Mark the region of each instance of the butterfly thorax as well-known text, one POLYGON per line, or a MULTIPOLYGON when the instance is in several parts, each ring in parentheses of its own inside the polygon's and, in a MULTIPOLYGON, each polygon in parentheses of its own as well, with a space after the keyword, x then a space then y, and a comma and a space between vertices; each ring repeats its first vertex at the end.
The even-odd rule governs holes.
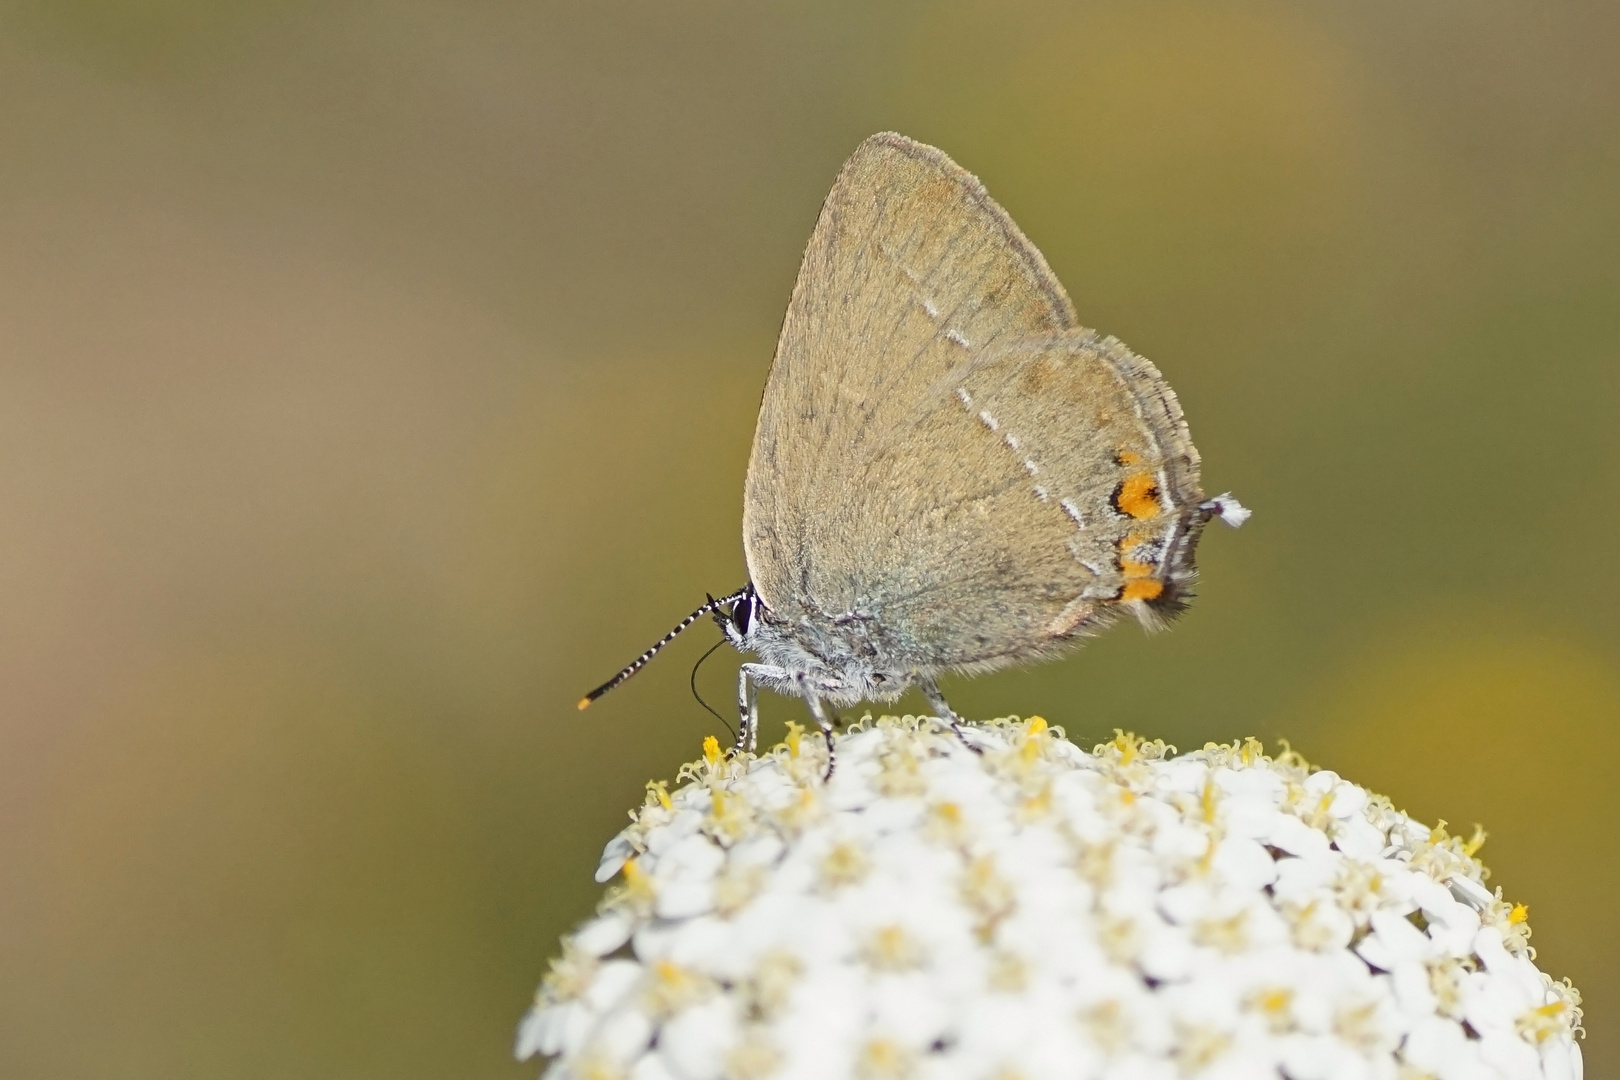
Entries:
POLYGON ((802 697, 817 697, 842 707, 862 701, 893 702, 919 678, 938 674, 937 670, 912 670, 883 640, 883 628, 871 613, 850 612, 818 617, 810 614, 788 619, 769 610, 750 589, 750 599, 736 609, 746 613, 740 618, 734 615, 721 624, 734 647, 757 656, 761 669, 754 679, 775 692, 802 697))

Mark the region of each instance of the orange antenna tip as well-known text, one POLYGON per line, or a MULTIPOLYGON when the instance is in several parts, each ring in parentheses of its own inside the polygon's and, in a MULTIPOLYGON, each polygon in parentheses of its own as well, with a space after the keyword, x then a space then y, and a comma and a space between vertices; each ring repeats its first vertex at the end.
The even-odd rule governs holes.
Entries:
POLYGON ((577 708, 582 711, 589 707, 593 699, 587 696, 580 699, 577 704, 577 708))

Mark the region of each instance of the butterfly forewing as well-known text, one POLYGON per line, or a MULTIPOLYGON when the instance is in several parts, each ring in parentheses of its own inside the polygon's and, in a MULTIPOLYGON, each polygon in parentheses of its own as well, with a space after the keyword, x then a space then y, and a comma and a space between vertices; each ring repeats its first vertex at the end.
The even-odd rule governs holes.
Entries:
POLYGON ((842 509, 826 485, 845 478, 851 451, 910 411, 942 375, 987 345, 1005 337, 1063 330, 1074 325, 1073 307, 1042 258, 973 177, 935 149, 891 133, 866 139, 844 166, 820 213, 791 299, 766 389, 749 469, 745 502, 744 539, 756 586, 769 605, 783 611, 814 572, 810 556, 837 558, 837 550, 809 542, 849 524, 847 518, 827 519, 842 509))

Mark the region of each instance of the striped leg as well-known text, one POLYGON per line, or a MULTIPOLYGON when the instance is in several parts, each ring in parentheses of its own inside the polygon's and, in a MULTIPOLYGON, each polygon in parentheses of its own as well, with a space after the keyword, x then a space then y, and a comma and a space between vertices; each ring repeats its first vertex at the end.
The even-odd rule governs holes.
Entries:
POLYGON ((759 719, 758 712, 757 689, 750 674, 761 665, 743 664, 739 670, 738 692, 739 726, 734 752, 754 752, 757 746, 758 726, 759 719))
POLYGON ((917 685, 935 711, 937 718, 949 727, 965 747, 975 753, 982 754, 983 750, 968 740, 963 719, 953 710, 944 697, 935 680, 931 677, 917 679, 917 685))
POLYGON ((825 740, 828 754, 828 763, 823 778, 824 783, 831 779, 835 768, 834 725, 824 702, 812 695, 807 695, 806 700, 810 709, 825 740))

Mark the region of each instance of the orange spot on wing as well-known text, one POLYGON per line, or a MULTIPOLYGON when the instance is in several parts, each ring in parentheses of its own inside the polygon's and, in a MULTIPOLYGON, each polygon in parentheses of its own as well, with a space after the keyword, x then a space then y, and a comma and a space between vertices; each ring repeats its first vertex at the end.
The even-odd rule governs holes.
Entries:
POLYGON ((1130 475, 1121 483, 1114 501, 1120 511, 1134 518, 1141 519, 1156 516, 1161 510, 1157 480, 1152 473, 1143 472, 1130 475))
POLYGON ((1116 462, 1120 465, 1127 466, 1139 464, 1142 460, 1139 453, 1121 448, 1117 451, 1115 457, 1116 462))
POLYGON ((1139 578, 1126 582, 1120 596, 1121 601, 1150 601, 1159 597, 1163 592, 1164 587, 1162 583, 1152 578, 1139 578))
POLYGON ((1146 547, 1152 554, 1154 538, 1145 534, 1132 533, 1128 535, 1119 545, 1120 556, 1119 565, 1125 578, 1139 578, 1151 576, 1157 568, 1157 563, 1151 560, 1132 559, 1129 555, 1146 547))

